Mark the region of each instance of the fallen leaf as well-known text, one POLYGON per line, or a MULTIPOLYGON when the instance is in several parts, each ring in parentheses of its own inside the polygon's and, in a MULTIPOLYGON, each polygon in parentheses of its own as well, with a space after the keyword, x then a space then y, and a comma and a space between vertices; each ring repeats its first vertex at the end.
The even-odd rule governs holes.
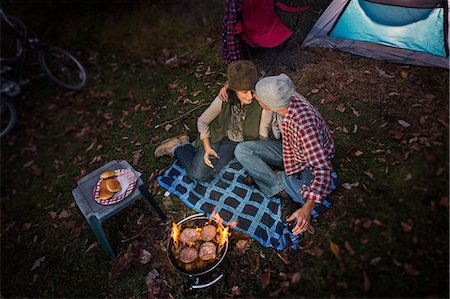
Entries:
POLYGON ((338 245, 332 241, 330 241, 330 249, 335 256, 338 260, 341 260, 340 253, 339 254, 340 250, 340 249, 338 245))
POLYGON ((417 276, 421 273, 419 271, 414 268, 411 264, 405 264, 403 265, 406 273, 410 276, 417 276))
POLYGON ((446 197, 442 197, 439 202, 439 206, 440 205, 447 208, 449 207, 449 200, 448 196, 446 197))
POLYGON ((192 95, 194 97, 198 96, 201 92, 200 90, 193 92, 192 95))
POLYGON ((24 223, 22 226, 22 230, 27 231, 31 228, 32 224, 33 223, 24 223))
POLYGON ((368 291, 371 287, 371 283, 367 274, 365 270, 363 273, 363 287, 364 291, 368 291))
POLYGON ((407 128, 411 126, 409 123, 403 120, 398 120, 398 122, 402 127, 407 128))
POLYGON ((174 89, 178 87, 178 80, 175 80, 177 81, 167 84, 167 87, 170 89, 174 89))
POLYGON ((378 226, 383 226, 383 223, 377 219, 374 219, 373 222, 375 224, 378 226))
POLYGON ((336 110, 342 113, 344 113, 346 108, 345 109, 345 105, 342 103, 340 103, 336 108, 336 110))
POLYGON ((85 251, 84 253, 88 253, 90 251, 98 245, 98 242, 93 242, 85 251))
POLYGON ((70 217, 70 215, 68 211, 64 209, 59 213, 58 218, 61 219, 65 219, 69 217, 70 217))
POLYGON ((117 277, 122 274, 125 270, 129 268, 131 260, 130 259, 131 256, 129 252, 126 252, 121 255, 113 260, 111 265, 111 269, 109 275, 110 279, 113 279, 117 277))
POLYGON ((43 172, 42 168, 40 168, 37 164, 33 164, 31 167, 31 168, 33 175, 37 177, 42 176, 43 172))
POLYGON ((142 154, 140 150, 138 151, 136 151, 133 156, 133 160, 132 162, 133 166, 136 166, 137 165, 139 161, 142 156, 142 154))
POLYGON ((316 88, 313 88, 311 91, 312 94, 316 94, 319 93, 320 90, 316 88))
POLYGON ((151 288, 153 286, 157 283, 156 280, 159 276, 158 270, 154 269, 152 271, 148 272, 148 273, 145 278, 145 283, 147 287, 147 288, 151 288))
POLYGON ((359 113, 354 107, 351 107, 353 113, 356 117, 360 117, 361 113, 360 115, 360 111, 359 113))
POLYGON ((300 272, 296 272, 292 275, 291 282, 293 284, 298 283, 300 281, 301 277, 301 273, 300 272))
POLYGON ((408 181, 412 179, 413 175, 410 173, 408 173, 403 180, 404 181, 408 181))
POLYGON ((42 263, 46 260, 46 256, 43 256, 38 259, 36 260, 35 261, 31 269, 29 270, 32 271, 38 267, 40 267, 42 263))
POLYGON ((233 296, 239 296, 241 295, 241 291, 239 286, 233 286, 231 290, 233 296))
POLYGON ((353 249, 350 244, 346 241, 345 240, 344 246, 349 253, 350 255, 354 255, 355 253, 353 249))
POLYGON ((369 264, 373 266, 378 264, 381 260, 381 257, 376 257, 372 259, 371 259, 369 264))
POLYGON ((363 221, 362 226, 366 229, 370 228, 371 224, 372 224, 372 220, 368 218, 367 218, 363 221))
POLYGON ((146 263, 150 262, 152 256, 150 252, 144 249, 141 249, 139 253, 138 259, 139 257, 139 262, 142 264, 148 264, 146 263))
POLYGON ((242 240, 238 240, 235 246, 235 247, 238 251, 240 254, 244 254, 250 247, 250 239, 240 239, 242 240))
POLYGON ((262 275, 261 279, 262 287, 265 288, 269 285, 270 281, 270 270, 266 270, 262 275))
POLYGON ((375 180, 374 175, 370 172, 366 171, 362 172, 370 178, 370 179, 375 180))
POLYGON ((413 227, 411 227, 413 226, 405 222, 401 222, 402 230, 406 233, 407 233, 411 232, 413 227))
POLYGON ((173 127, 171 124, 167 124, 165 127, 165 130, 168 131, 173 127))
POLYGON ((288 265, 290 264, 288 256, 285 252, 280 252, 276 254, 278 255, 278 257, 282 260, 284 264, 288 265))
POLYGON ((358 150, 355 152, 355 156, 360 156, 364 154, 362 151, 358 150))
POLYGON ((408 78, 409 73, 406 71, 401 71, 400 73, 403 78, 406 79, 408 78))

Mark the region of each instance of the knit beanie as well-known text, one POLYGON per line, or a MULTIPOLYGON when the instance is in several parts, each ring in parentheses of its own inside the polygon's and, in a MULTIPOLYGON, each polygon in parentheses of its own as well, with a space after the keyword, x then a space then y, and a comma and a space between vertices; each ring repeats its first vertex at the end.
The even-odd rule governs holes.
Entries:
POLYGON ((295 89, 294 85, 292 81, 286 74, 283 73, 277 76, 269 76, 262 79, 257 82, 255 87, 256 93, 260 101, 261 101, 273 111, 277 110, 281 108, 288 107, 291 101, 291 96, 295 93, 295 89))
POLYGON ((229 85, 229 88, 235 91, 244 91, 253 90, 258 79, 258 73, 255 65, 249 60, 239 60, 228 65, 227 74, 228 81, 229 85))

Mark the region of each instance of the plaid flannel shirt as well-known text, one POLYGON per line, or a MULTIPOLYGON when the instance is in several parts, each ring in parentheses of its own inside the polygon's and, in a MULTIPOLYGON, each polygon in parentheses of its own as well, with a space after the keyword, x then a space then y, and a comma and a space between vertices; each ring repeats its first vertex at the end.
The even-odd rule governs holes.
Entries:
POLYGON ((295 93, 290 104, 288 111, 284 118, 282 125, 282 136, 283 158, 286 174, 291 175, 298 173, 308 168, 313 172, 314 178, 309 187, 305 186, 301 188, 300 192, 304 198, 310 199, 317 203, 321 202, 323 198, 331 192, 332 178, 333 170, 331 160, 335 152, 333 139, 330 131, 326 123, 317 110, 302 96, 297 93, 295 93))
POLYGON ((240 36, 232 33, 235 29, 236 24, 238 21, 238 14, 241 10, 241 0, 226 0, 225 4, 224 17, 223 21, 221 34, 222 42, 222 53, 224 61, 228 64, 232 62, 237 61, 242 59, 242 53, 240 36))

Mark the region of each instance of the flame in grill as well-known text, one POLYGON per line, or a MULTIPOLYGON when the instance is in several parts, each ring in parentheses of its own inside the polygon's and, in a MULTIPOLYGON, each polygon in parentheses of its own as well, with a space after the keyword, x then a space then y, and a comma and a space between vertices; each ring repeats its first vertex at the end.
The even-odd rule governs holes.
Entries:
POLYGON ((179 238, 181 231, 181 224, 179 225, 173 222, 172 225, 171 236, 173 240, 175 246, 179 245, 178 244, 179 238))
MULTIPOLYGON (((219 248, 219 252, 223 248, 228 238, 231 234, 229 231, 230 226, 226 226, 224 229, 222 225, 218 225, 216 230, 217 232, 216 236, 219 248)), ((215 210, 211 213, 210 219, 214 220, 220 224, 223 224, 223 220, 219 214, 215 212, 215 210)), ((234 224, 234 223, 235 222, 231 223, 234 224)))

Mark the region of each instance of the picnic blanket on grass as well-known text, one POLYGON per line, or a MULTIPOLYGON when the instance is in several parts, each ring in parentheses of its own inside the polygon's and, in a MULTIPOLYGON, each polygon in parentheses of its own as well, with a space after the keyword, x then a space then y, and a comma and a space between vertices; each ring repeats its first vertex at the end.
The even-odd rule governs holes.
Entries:
MULTIPOLYGON (((236 160, 232 160, 210 182, 202 182, 191 180, 177 160, 162 176, 157 177, 159 185, 172 194, 176 195, 186 205, 197 212, 205 213, 208 217, 214 212, 220 215, 226 225, 238 222, 232 229, 243 232, 253 239, 259 242, 262 246, 282 250, 288 246, 297 251, 298 245, 302 238, 302 234, 294 235, 281 219, 281 207, 279 197, 267 198, 257 187, 245 185, 241 180, 248 174, 236 160)), ((328 197, 323 200, 322 204, 316 206, 312 214, 313 218, 318 216, 331 206, 331 201, 328 197)))

